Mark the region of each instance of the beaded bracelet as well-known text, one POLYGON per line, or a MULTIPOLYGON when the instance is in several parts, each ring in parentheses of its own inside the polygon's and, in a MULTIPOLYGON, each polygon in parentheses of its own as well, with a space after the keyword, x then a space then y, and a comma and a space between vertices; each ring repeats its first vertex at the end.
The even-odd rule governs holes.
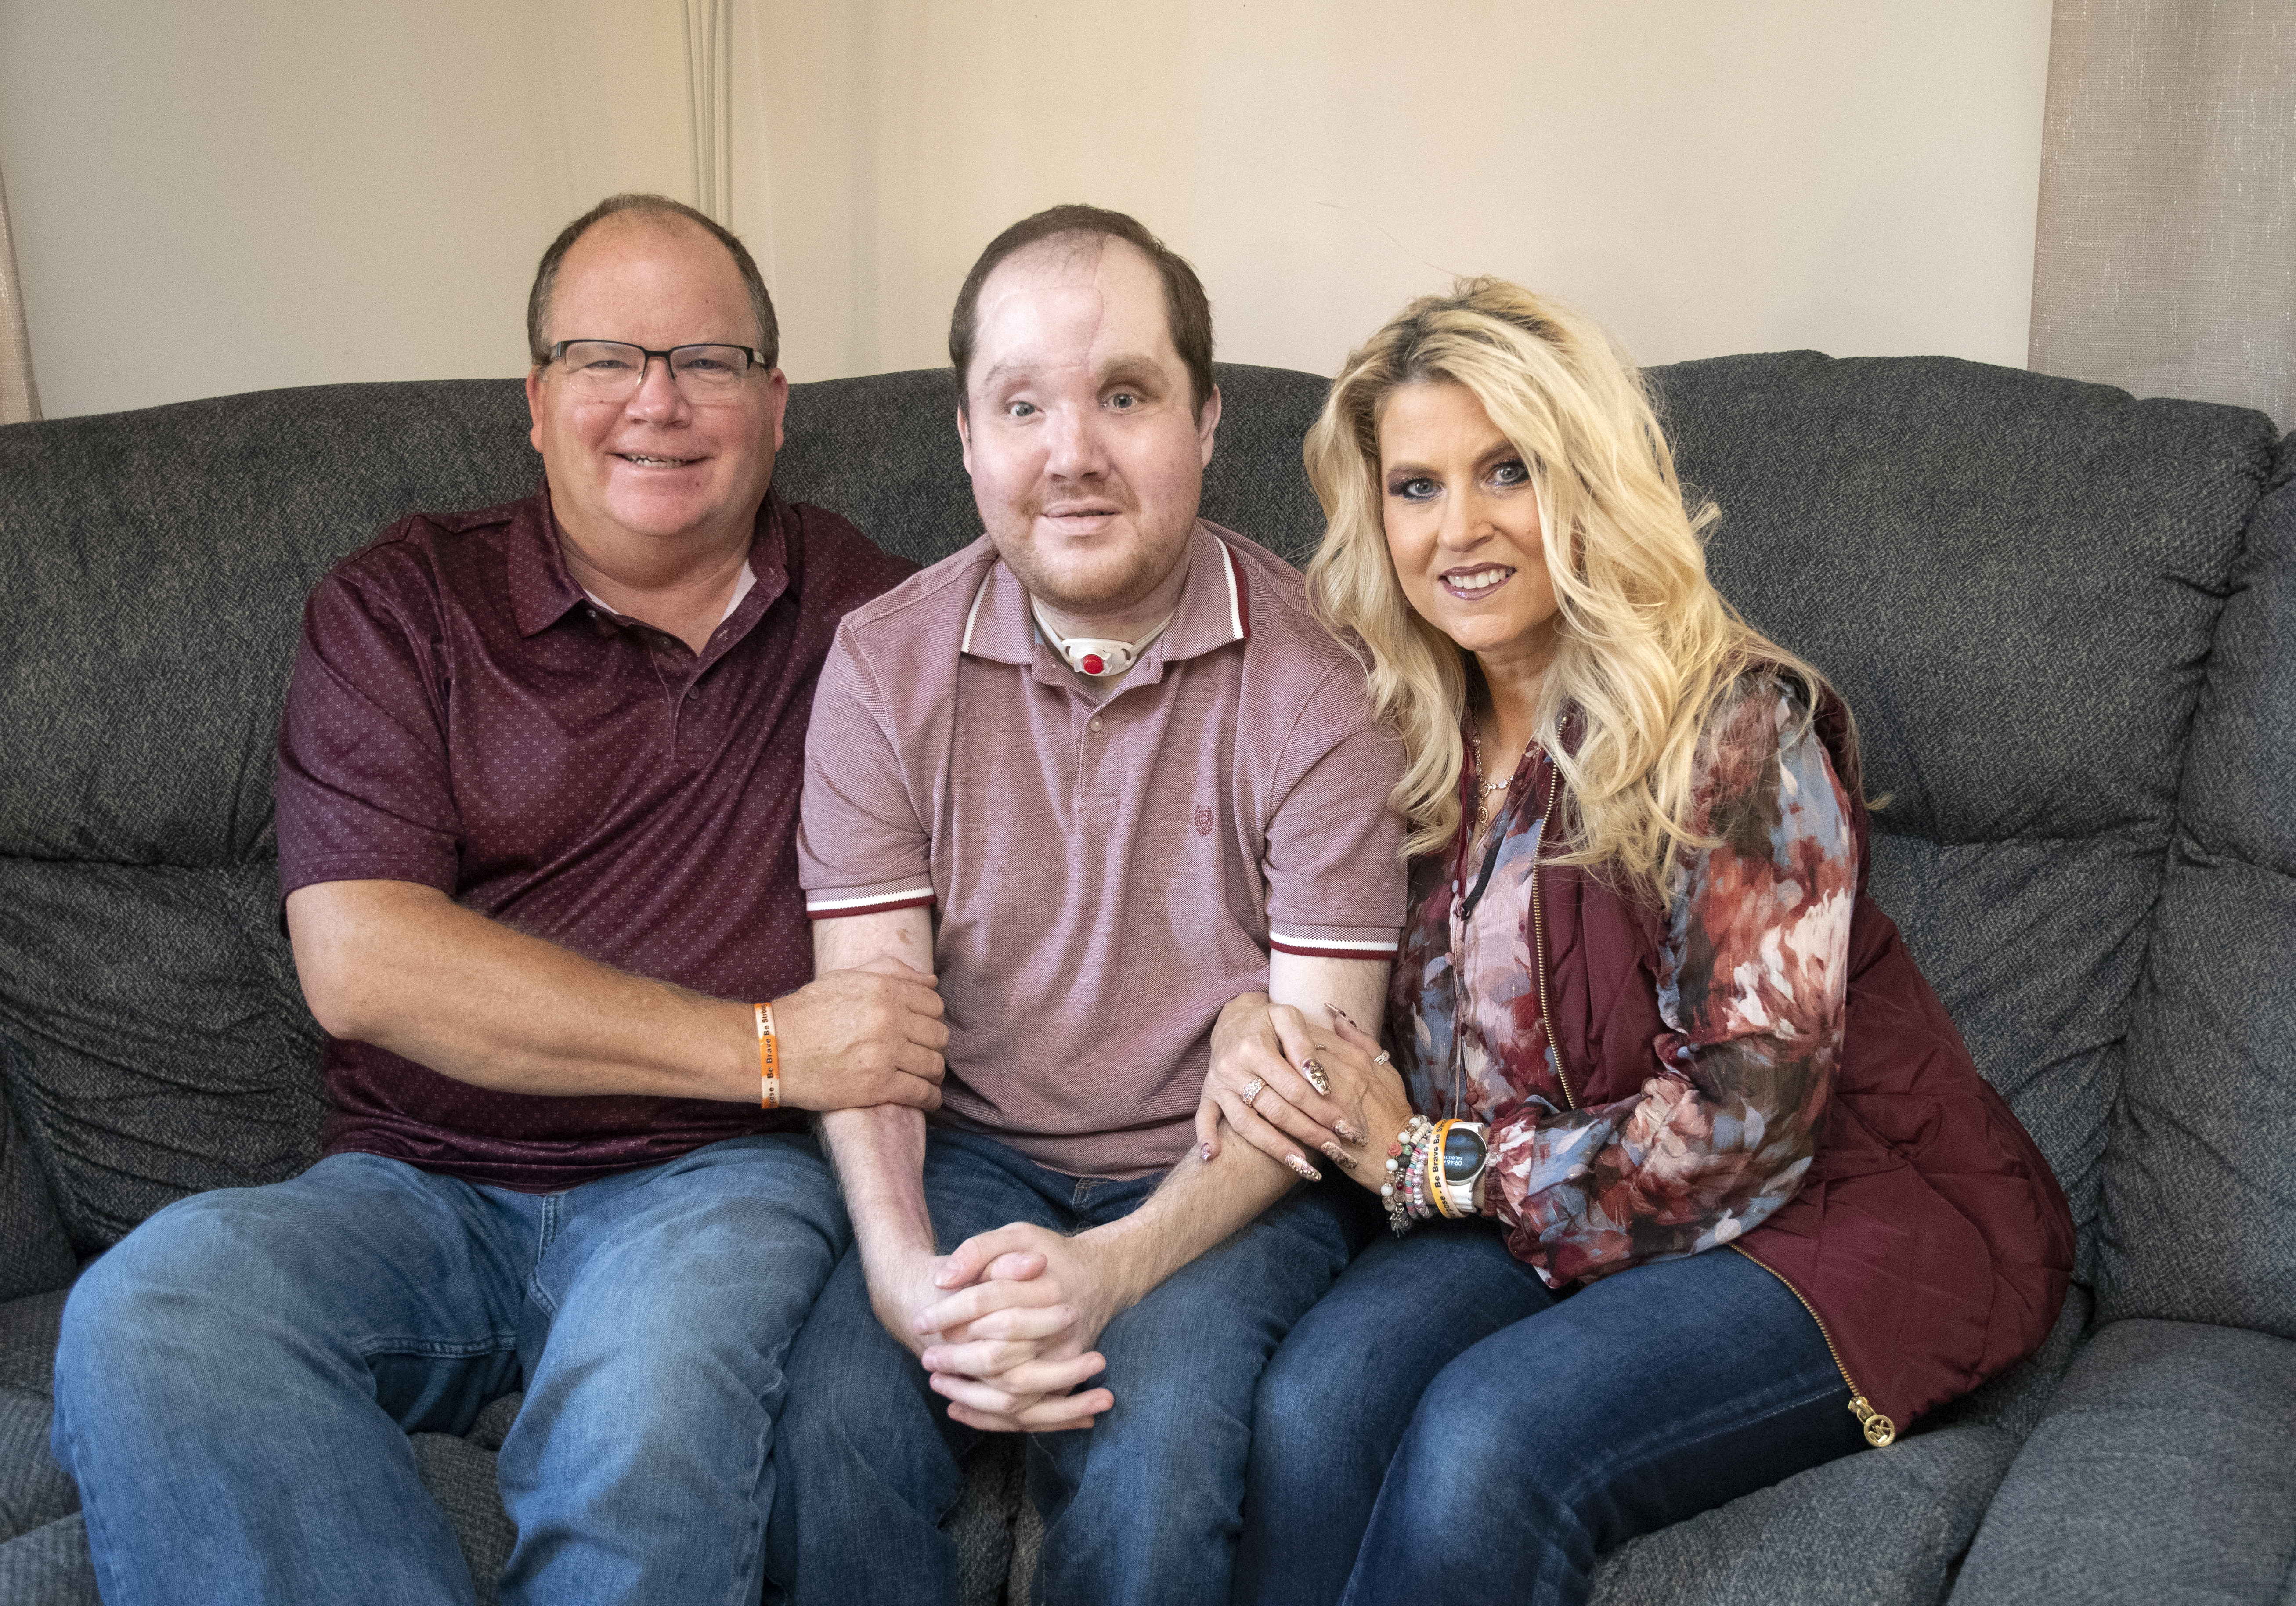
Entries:
POLYGON ((1414 1115, 1390 1147, 1385 1165, 1388 1176, 1382 1187, 1382 1195, 1392 1232, 1398 1237, 1408 1232, 1413 1225, 1434 1214, 1435 1208, 1428 1195, 1425 1178, 1424 1151, 1431 1145, 1434 1127, 1423 1116, 1414 1115))

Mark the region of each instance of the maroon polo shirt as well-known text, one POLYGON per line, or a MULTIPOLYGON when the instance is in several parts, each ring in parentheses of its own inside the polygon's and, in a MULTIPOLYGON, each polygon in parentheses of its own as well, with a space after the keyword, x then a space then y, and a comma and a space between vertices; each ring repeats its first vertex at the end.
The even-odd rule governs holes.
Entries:
MULTIPOLYGON (((816 679, 841 617, 914 571, 833 513, 767 496, 749 558, 755 582, 698 654, 676 638, 594 603, 567 573, 545 489, 503 508, 409 517, 339 564, 314 592, 281 728, 276 790, 282 895, 324 881, 383 879, 438 887, 465 906, 611 965, 726 999, 769 999, 812 979, 811 941, 794 855, 805 739, 816 679)), ((442 1076, 373 1045, 330 1037, 324 1061, 330 1102, 324 1151, 374 1152, 477 1182, 540 1192, 668 1159, 706 1143, 795 1119, 738 1103, 629 1095, 551 1097, 489 1090, 442 1076)))

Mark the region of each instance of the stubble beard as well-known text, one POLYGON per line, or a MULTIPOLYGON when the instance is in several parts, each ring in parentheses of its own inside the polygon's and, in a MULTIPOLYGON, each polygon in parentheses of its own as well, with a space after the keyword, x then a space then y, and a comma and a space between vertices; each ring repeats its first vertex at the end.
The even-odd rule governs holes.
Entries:
MULTIPOLYGON (((1025 515, 1021 539, 993 535, 1000 555, 1030 595, 1064 615, 1089 618, 1123 610, 1152 594, 1185 561, 1187 546, 1185 529, 1169 543, 1141 536, 1120 558, 1096 552, 1086 564, 1059 564, 1045 561, 1025 533, 1034 513, 1025 515)), ((1192 530, 1194 520, 1191 517, 1185 528, 1192 530)))

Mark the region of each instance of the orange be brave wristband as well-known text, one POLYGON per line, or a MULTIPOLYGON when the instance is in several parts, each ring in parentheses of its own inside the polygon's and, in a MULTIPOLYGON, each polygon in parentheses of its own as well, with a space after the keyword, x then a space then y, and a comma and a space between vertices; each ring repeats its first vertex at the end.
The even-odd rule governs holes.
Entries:
POLYGON ((768 1111, 780 1108, 777 1044, 771 1002, 754 1004, 759 1049, 761 1108, 768 1111))

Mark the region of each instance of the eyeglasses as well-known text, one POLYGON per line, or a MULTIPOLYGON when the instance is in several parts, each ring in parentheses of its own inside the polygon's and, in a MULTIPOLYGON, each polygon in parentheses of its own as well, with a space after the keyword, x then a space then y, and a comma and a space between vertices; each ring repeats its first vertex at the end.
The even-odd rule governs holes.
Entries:
POLYGON ((569 386, 586 397, 613 401, 626 400, 640 388, 652 358, 663 359, 679 392, 690 402, 724 402, 734 398, 752 365, 764 365, 762 354, 741 346, 702 343, 683 345, 666 350, 653 350, 627 342, 584 340, 556 342, 551 348, 551 360, 562 363, 569 386))

